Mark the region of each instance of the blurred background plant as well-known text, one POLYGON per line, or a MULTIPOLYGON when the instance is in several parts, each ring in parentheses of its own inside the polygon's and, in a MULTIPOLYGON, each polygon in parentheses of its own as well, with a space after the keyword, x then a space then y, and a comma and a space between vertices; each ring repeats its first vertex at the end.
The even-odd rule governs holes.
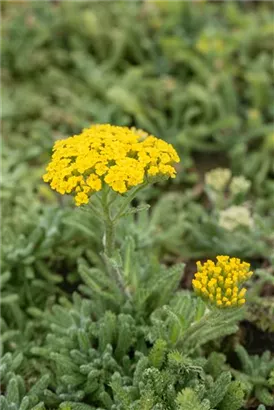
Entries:
POLYGON ((6 143, 20 154, 18 160, 45 164, 53 139, 79 132, 82 127, 92 122, 137 126, 174 144, 181 154, 183 171, 179 176, 190 183, 194 177, 186 174, 186 170, 200 163, 194 161, 196 154, 213 152, 230 162, 235 171, 253 178, 254 188, 262 190, 261 184, 273 171, 274 142, 273 137, 273 68, 272 63, 273 17, 268 5, 264 3, 255 10, 251 7, 232 2, 218 6, 205 2, 128 2, 121 14, 119 3, 113 2, 106 7, 98 1, 90 5, 84 2, 63 2, 53 5, 36 3, 15 5, 3 2, 4 23, 2 30, 3 37, 9 39, 2 44, 3 95, 5 103, 3 109, 3 131, 6 143))

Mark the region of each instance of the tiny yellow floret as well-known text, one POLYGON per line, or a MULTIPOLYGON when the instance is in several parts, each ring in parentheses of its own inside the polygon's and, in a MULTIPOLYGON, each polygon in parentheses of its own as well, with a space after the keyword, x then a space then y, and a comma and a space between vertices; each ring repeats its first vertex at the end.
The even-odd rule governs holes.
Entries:
POLYGON ((248 279, 249 279, 253 272, 250 269, 250 264, 245 262, 241 262, 240 259, 222 255, 217 257, 217 262, 214 262, 208 259, 202 266, 201 262, 197 262, 197 271, 192 282, 193 287, 196 293, 203 298, 216 306, 220 308, 241 306, 246 302, 245 298, 246 288, 241 288, 242 283, 248 279))
POLYGON ((84 130, 79 134, 56 142, 54 146, 51 161, 47 167, 47 172, 43 177, 44 181, 50 183, 51 188, 62 194, 75 194, 75 202, 77 206, 88 203, 90 195, 101 190, 105 183, 115 191, 122 194, 134 187, 152 179, 164 177, 174 178, 176 174, 174 166, 180 159, 172 145, 143 131, 132 128, 104 124, 102 125, 94 125, 84 130))

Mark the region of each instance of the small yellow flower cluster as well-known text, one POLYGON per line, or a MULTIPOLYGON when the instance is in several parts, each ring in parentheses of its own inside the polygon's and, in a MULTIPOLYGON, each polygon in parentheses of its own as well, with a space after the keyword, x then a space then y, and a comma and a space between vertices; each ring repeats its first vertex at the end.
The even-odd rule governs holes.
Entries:
POLYGON ((250 263, 242 262, 237 258, 231 258, 228 256, 217 256, 217 261, 215 264, 213 261, 209 260, 202 265, 201 262, 197 262, 197 272, 192 282, 195 292, 204 299, 209 301, 218 307, 234 307, 243 305, 246 302, 244 297, 247 289, 243 288, 240 290, 239 286, 253 274, 250 270, 250 263))
POLYGON ((179 162, 179 158, 173 146, 164 141, 139 130, 105 124, 106 125, 95 125, 83 130, 81 134, 56 142, 53 149, 52 159, 47 168, 47 172, 43 178, 45 182, 50 182, 51 188, 62 194, 69 193, 76 193, 75 200, 77 206, 88 203, 89 197, 92 193, 101 190, 103 182, 108 184, 113 190, 122 194, 131 188, 144 182, 147 177, 175 177, 176 172, 173 166, 174 162, 179 162))

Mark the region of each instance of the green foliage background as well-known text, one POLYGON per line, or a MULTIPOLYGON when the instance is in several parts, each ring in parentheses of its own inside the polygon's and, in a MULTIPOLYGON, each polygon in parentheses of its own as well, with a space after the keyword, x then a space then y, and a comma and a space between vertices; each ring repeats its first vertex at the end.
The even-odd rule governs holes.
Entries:
MULTIPOLYGON (((150 287, 160 271, 158 263, 173 264, 178 261, 186 263, 190 270, 194 260, 225 254, 248 259, 256 271, 256 281, 251 290, 252 309, 248 312, 248 319, 264 330, 273 332, 274 198, 274 162, 273 11, 270 3, 148 2, 6 2, 1 3, 3 15, 2 36, 2 135, 2 211, 2 292, 1 305, 2 351, 6 354, 2 371, 7 396, 17 395, 18 410, 29 410, 41 401, 57 406, 60 400, 46 392, 49 382, 61 390, 55 394, 63 398, 63 408, 76 406, 78 392, 67 392, 68 380, 58 380, 60 369, 48 380, 47 372, 39 379, 41 358, 45 352, 32 350, 42 344, 51 320, 47 316, 57 300, 66 309, 72 308, 71 293, 80 285, 80 291, 87 297, 94 296, 94 281, 105 266, 100 255, 102 231, 99 223, 90 213, 75 210, 70 199, 55 195, 41 180, 54 140, 78 133, 82 128, 92 123, 108 123, 139 127, 173 144, 181 157, 177 179, 149 188, 138 200, 152 204, 151 210, 128 216, 120 226, 117 239, 127 262, 122 268, 136 277, 143 271, 151 275, 150 287), (224 230, 218 222, 219 205, 211 199, 204 182, 204 173, 219 166, 231 169, 233 176, 243 175, 251 181, 251 191, 241 198, 222 198, 225 207, 243 204, 251 210, 255 223, 255 229, 224 230), (135 252, 141 255, 142 265, 129 256, 135 252)), ((176 366, 166 351, 164 360, 145 375, 139 388, 143 395, 133 408, 154 408, 160 391, 165 391, 165 376, 174 389, 161 403, 175 402, 178 409, 187 409, 188 402, 196 405, 195 409, 233 409, 225 403, 225 397, 209 400, 220 375, 209 370, 211 361, 221 363, 219 367, 227 371, 224 361, 210 358, 196 364, 176 355, 176 366), (192 385, 186 382, 178 387, 174 378, 175 372, 193 372, 192 385), (201 381, 199 371, 211 374, 201 381)), ((95 399, 107 408, 130 408, 125 403, 137 397, 134 382, 131 391, 125 391, 123 384, 129 379, 141 381, 134 375, 143 364, 148 351, 131 337, 129 346, 142 352, 125 374, 118 357, 112 364, 120 376, 107 377, 101 383, 111 383, 113 392, 102 387, 95 399)), ((217 382, 229 386, 225 396, 231 394, 230 403, 235 399, 235 410, 243 403, 242 393, 267 405, 271 400, 268 395, 271 387, 270 368, 257 364, 260 375, 250 376, 248 367, 240 375, 232 373, 237 380, 229 384, 230 376, 217 382), (242 391, 239 382, 246 386, 242 391)), ((140 323, 138 315, 131 310, 120 312, 116 304, 98 291, 96 302, 96 315, 103 323, 106 309, 110 309, 118 315, 125 314, 135 317, 129 326, 144 334, 145 323, 140 323)), ((136 304, 146 319, 168 299, 167 294, 157 300, 157 289, 147 295, 142 288, 136 296, 136 304)), ((111 343, 105 345, 100 354, 112 355, 110 350, 117 345, 118 329, 111 343)), ((60 348, 51 337, 48 343, 57 360, 60 348)), ((76 381, 75 368, 70 376, 82 392, 85 388, 76 381)), ((182 269, 174 277, 172 284, 178 285, 182 269)), ((94 325, 89 332, 97 341, 97 332, 94 325)), ((14 409, 13 405, 3 404, 6 410, 14 409)), ((152 335, 150 343, 159 343, 152 335)), ((161 338, 168 338, 162 329, 161 338)))

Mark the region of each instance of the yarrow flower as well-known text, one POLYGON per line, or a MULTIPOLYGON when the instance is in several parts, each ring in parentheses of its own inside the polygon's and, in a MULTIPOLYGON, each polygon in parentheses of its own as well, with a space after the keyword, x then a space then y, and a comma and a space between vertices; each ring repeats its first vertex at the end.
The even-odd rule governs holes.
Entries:
POLYGON ((252 276, 253 272, 250 269, 250 263, 242 262, 237 258, 231 258, 228 256, 217 256, 217 262, 215 263, 211 260, 209 260, 202 265, 201 262, 197 262, 197 271, 195 274, 195 279, 191 282, 196 293, 204 299, 209 301, 214 305, 221 308, 228 307, 234 307, 243 305, 245 302, 245 297, 246 289, 244 288, 240 289, 242 283, 252 276))
POLYGON ((171 144, 139 130, 106 124, 104 125, 95 125, 83 130, 80 134, 56 142, 53 148, 52 158, 43 177, 44 181, 50 183, 51 188, 62 194, 75 194, 75 202, 77 206, 88 203, 90 195, 102 189, 103 184, 107 184, 115 191, 121 194, 125 193, 133 187, 143 183, 149 178, 160 177, 169 177, 174 178, 176 174, 174 163, 179 162, 179 157, 171 144))

